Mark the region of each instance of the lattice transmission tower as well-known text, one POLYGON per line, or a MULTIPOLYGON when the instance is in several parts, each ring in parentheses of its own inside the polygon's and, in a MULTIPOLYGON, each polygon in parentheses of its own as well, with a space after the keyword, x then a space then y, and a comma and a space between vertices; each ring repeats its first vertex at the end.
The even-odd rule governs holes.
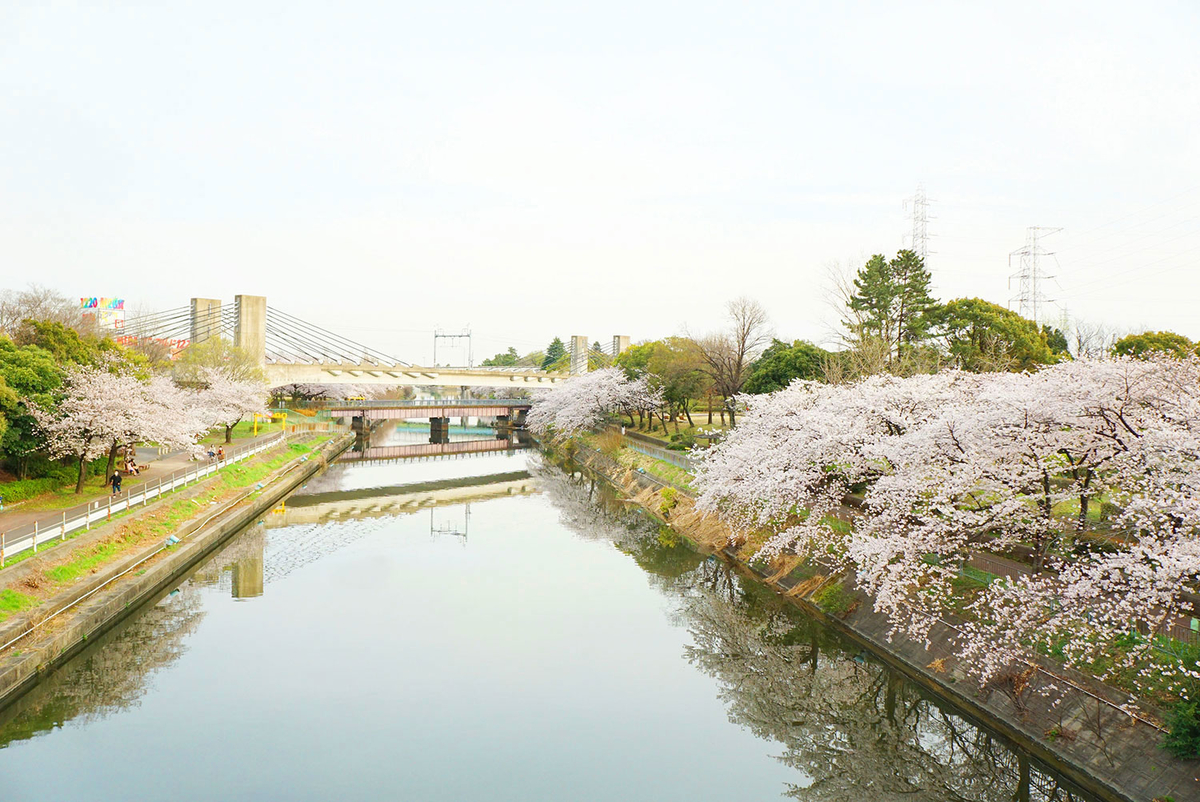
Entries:
POLYGON ((1018 282, 1018 294, 1011 299, 1009 304, 1018 303, 1018 312, 1021 316, 1034 321, 1040 325, 1048 313, 1048 307, 1055 304, 1054 300, 1047 297, 1042 290, 1045 282, 1054 277, 1043 272, 1043 265, 1049 260, 1054 260, 1054 253, 1041 248, 1039 240, 1062 230, 1058 227, 1031 226, 1027 230, 1026 243, 1022 248, 1010 253, 1008 266, 1012 267, 1014 257, 1018 257, 1020 268, 1009 277, 1009 290, 1015 278, 1018 282))
POLYGON ((928 225, 930 219, 936 219, 929 215, 930 200, 926 195, 923 183, 920 183, 912 199, 904 201, 904 209, 910 213, 912 229, 909 244, 912 251, 922 258, 922 262, 927 262, 930 253, 928 241, 930 237, 928 225))

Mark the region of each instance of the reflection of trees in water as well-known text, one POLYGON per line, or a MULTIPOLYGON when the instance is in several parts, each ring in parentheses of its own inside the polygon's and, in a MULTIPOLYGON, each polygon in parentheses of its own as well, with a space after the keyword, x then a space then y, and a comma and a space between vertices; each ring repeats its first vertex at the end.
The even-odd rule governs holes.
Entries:
POLYGON ((585 474, 570 474, 545 464, 535 469, 541 488, 559 510, 562 523, 585 538, 611 541, 657 577, 663 590, 681 601, 674 620, 692 634, 687 659, 718 681, 731 720, 785 747, 779 759, 805 776, 789 789, 789 795, 803 800, 917 800, 997 802, 1013 800, 1080 800, 992 735, 923 696, 918 688, 880 665, 765 586, 742 578, 727 563, 700 555, 610 498, 585 474))
POLYGON ((51 674, 0 714, 0 748, 61 726, 70 720, 93 721, 137 704, 145 692, 150 675, 178 659, 186 650, 185 641, 204 617, 198 588, 185 583, 180 589, 142 611, 123 625, 99 638, 60 669, 51 674))

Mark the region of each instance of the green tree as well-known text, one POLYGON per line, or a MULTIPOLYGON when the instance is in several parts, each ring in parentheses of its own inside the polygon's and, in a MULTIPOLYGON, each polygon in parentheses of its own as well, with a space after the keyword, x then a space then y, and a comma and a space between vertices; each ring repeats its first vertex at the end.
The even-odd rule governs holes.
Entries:
POLYGON ((1042 332, 1046 339, 1047 344, 1057 361, 1070 360, 1071 358, 1068 340, 1065 334, 1060 329, 1052 327, 1048 325, 1043 325, 1042 332))
POLYGON ((101 338, 94 335, 82 335, 74 329, 60 322, 49 320, 29 320, 23 322, 14 340, 17 345, 38 347, 48 352, 60 364, 71 363, 85 365, 95 365, 108 356, 119 359, 135 367, 146 367, 146 358, 126 349, 107 337, 101 338))
POLYGON ((567 367, 569 360, 569 356, 565 345, 559 337, 555 337, 548 346, 540 368, 545 371, 556 370, 562 370, 567 367))
POLYGON ((662 388, 666 409, 663 423, 665 431, 667 415, 676 420, 681 413, 687 419, 690 425, 694 425, 690 413, 691 402, 701 396, 708 388, 708 380, 701 357, 695 343, 687 337, 670 337, 665 339, 632 345, 619 355, 614 362, 631 378, 647 377, 653 387, 662 388))
POLYGON ((942 338, 947 352, 956 367, 975 372, 1029 370, 1041 364, 1049 364, 1056 361, 1047 342, 1047 338, 1034 321, 1026 319, 1008 309, 977 298, 954 299, 930 312, 930 320, 935 332, 942 338))
POLYGON ((855 345, 868 345, 872 342, 878 342, 884 351, 887 367, 891 368, 898 359, 927 338, 930 324, 930 312, 936 304, 930 293, 931 277, 921 257, 911 250, 901 250, 890 262, 881 254, 873 255, 858 272, 853 281, 853 288, 846 299, 850 318, 844 322, 855 345))
POLYGON ((697 346, 689 337, 667 337, 653 353, 648 366, 650 372, 659 377, 663 391, 663 396, 672 417, 676 419, 681 411, 691 426, 695 426, 690 414, 690 404, 710 390, 711 382, 705 370, 705 364, 697 346))
POLYGON ((224 338, 215 336, 187 347, 173 364, 175 379, 179 384, 197 386, 207 384, 209 371, 217 371, 230 380, 265 382, 265 372, 252 355, 224 338))
POLYGON ((60 366, 48 352, 36 346, 18 346, 9 338, 0 336, 0 384, 8 390, 0 394, 0 414, 5 420, 4 432, 0 437, 0 453, 18 478, 27 478, 30 457, 40 450, 42 443, 35 421, 28 413, 26 403, 35 403, 45 408, 52 406, 54 394, 62 384, 62 372, 60 366))
POLYGON ((1200 355, 1200 347, 1185 336, 1169 331, 1149 332, 1127 335, 1112 345, 1112 354, 1120 356, 1144 357, 1155 354, 1167 354, 1180 358, 1196 355, 1200 355))
POLYGON ((817 380, 823 377, 825 363, 830 353, 807 341, 797 340, 791 344, 775 339, 752 366, 744 388, 747 393, 757 394, 773 392, 787 386, 795 379, 817 380))
POLYGON ((649 365, 656 349, 661 345, 660 341, 653 341, 631 345, 616 358, 616 365, 622 368, 627 376, 631 379, 635 379, 649 372, 649 365))
POLYGON ((496 354, 495 356, 483 360, 481 364, 486 367, 512 367, 517 365, 519 358, 518 354, 515 348, 509 347, 506 352, 496 354))

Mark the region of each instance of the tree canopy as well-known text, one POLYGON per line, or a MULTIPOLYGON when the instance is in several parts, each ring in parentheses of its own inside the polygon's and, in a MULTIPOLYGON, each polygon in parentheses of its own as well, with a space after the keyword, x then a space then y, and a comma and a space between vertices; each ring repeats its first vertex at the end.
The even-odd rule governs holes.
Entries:
POLYGON ((978 298, 954 299, 930 311, 930 320, 934 331, 943 341, 946 352, 954 366, 964 370, 976 372, 999 371, 1022 371, 1057 361, 1051 351, 1046 336, 1035 323, 1005 308, 978 298))
POLYGON ((845 322, 853 341, 876 340, 883 344, 889 365, 902 355, 903 351, 923 341, 930 324, 929 313, 937 303, 931 295, 931 277, 921 257, 911 250, 902 250, 890 261, 880 254, 872 256, 853 279, 853 292, 846 301, 850 319, 845 322))
POLYGON ((560 337, 554 337, 548 346, 541 364, 541 369, 545 371, 566 369, 569 356, 565 345, 560 337))
POLYGON ((505 352, 499 353, 492 357, 483 360, 481 364, 485 367, 511 367, 517 365, 519 357, 518 353, 515 348, 510 346, 505 352))
POLYGON ((806 340, 797 340, 790 344, 776 338, 752 366, 744 388, 747 393, 758 394, 772 392, 786 387, 795 379, 816 380, 822 378, 825 362, 830 353, 806 340))
POLYGON ((1167 354, 1180 358, 1185 358, 1192 355, 1200 355, 1200 347, 1185 336, 1174 332, 1166 331, 1152 332, 1148 331, 1138 334, 1130 334, 1114 343, 1111 350, 1114 355, 1123 356, 1144 357, 1154 354, 1167 354))

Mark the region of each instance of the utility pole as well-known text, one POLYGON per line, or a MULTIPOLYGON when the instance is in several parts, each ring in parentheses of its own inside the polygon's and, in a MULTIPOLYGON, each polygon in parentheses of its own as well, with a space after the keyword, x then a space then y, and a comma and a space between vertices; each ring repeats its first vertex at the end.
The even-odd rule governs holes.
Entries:
POLYGON ((930 201, 926 195, 923 183, 919 183, 916 192, 911 200, 905 201, 904 208, 910 212, 912 230, 909 248, 921 258, 922 263, 926 263, 930 253, 928 245, 929 236, 928 227, 928 222, 931 218, 928 212, 930 201))
POLYGON ((1047 298, 1042 291, 1043 282, 1054 277, 1044 274, 1042 266, 1048 258, 1053 258, 1054 254, 1041 247, 1038 240, 1063 230, 1059 227, 1030 226, 1027 230, 1027 237, 1024 247, 1012 252, 1009 257, 1009 266, 1012 267, 1014 257, 1018 257, 1019 269, 1009 277, 1009 290, 1014 279, 1018 279, 1018 294, 1009 300, 1010 309, 1014 302, 1018 304, 1018 314, 1041 325, 1040 316, 1044 316, 1047 306, 1054 303, 1053 299, 1047 298))
POLYGON ((459 333, 446 333, 440 329, 436 329, 433 336, 434 340, 433 347, 433 364, 437 367, 437 347, 439 339, 466 339, 467 343, 467 367, 473 367, 473 359, 472 334, 469 328, 465 328, 459 333))

